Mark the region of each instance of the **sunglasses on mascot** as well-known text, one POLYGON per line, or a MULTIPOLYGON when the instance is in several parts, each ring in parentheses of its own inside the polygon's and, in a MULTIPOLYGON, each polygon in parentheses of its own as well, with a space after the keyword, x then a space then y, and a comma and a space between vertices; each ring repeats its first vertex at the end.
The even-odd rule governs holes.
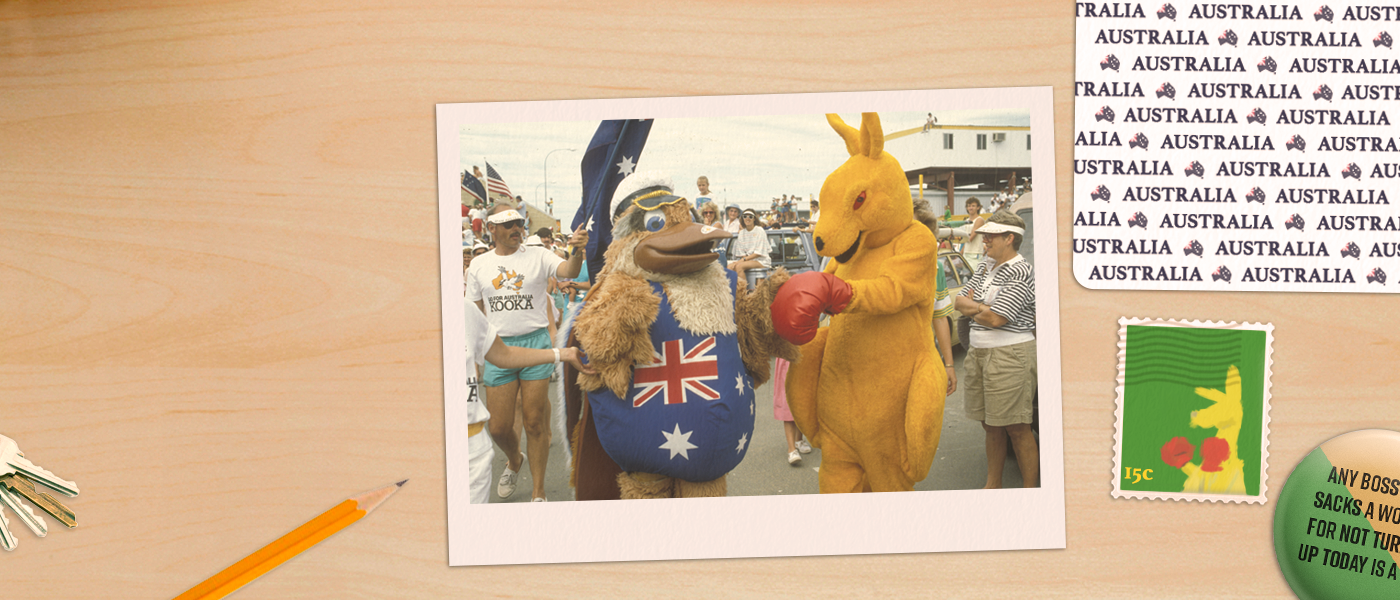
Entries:
POLYGON ((498 223, 497 226, 504 229, 509 229, 519 227, 524 227, 526 221, 522 220, 513 220, 502 223, 498 223))

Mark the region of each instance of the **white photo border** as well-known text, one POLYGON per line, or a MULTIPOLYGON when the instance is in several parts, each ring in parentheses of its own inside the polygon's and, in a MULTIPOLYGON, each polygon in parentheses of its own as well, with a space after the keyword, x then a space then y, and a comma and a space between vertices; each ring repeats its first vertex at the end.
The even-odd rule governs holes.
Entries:
POLYGON ((437 105, 437 151, 444 392, 448 487, 463 487, 454 497, 466 499, 466 474, 453 478, 452 469, 466 466, 466 424, 452 407, 465 399, 465 341, 461 260, 459 131, 467 124, 640 118, 695 118, 838 113, 848 117, 869 111, 882 112, 1020 109, 1029 112, 1032 135, 1042 141, 1033 146, 1035 254, 1047 268, 1036 269, 1041 488, 1031 489, 923 491, 879 494, 809 495, 621 501, 486 504, 448 503, 448 559, 451 566, 791 556, 804 556, 1064 548, 1066 543, 1058 285, 1053 100, 1051 87, 1006 88, 527 102, 437 105))

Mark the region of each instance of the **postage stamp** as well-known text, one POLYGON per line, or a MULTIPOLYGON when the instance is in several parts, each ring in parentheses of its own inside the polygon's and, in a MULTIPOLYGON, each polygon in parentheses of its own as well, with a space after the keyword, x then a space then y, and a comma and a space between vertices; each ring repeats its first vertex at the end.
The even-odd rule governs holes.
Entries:
POLYGON ((1113 497, 1261 503, 1266 502, 1272 338, 1272 324, 1120 318, 1113 497))

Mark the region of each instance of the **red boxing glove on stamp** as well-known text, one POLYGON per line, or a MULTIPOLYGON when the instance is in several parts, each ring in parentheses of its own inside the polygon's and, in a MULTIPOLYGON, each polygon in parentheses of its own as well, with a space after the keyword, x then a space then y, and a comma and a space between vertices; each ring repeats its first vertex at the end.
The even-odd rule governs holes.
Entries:
POLYGON ((1194 454, 1195 448, 1185 437, 1177 436, 1168 441, 1161 449, 1161 454, 1163 461, 1175 468, 1179 468, 1189 462, 1194 454))
POLYGON ((1211 437, 1203 440, 1201 448, 1202 458, 1202 463, 1201 470, 1209 472, 1217 472, 1222 470, 1222 462, 1228 458, 1229 452, 1229 444, 1227 440, 1219 437, 1211 437))

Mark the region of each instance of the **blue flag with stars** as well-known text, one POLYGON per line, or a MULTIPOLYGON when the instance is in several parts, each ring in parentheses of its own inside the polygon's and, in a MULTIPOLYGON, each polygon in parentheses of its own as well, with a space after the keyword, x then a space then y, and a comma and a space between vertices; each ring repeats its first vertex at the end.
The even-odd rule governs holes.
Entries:
POLYGON ((612 242, 612 218, 610 207, 613 193, 621 180, 635 170, 653 123, 652 119, 603 120, 590 142, 581 163, 583 197, 580 206, 571 224, 573 230, 583 227, 589 231, 590 237, 585 253, 590 281, 596 280, 604 265, 604 253, 612 242))
POLYGON ((462 175, 461 188, 476 200, 485 203, 487 196, 487 192, 479 179, 469 172, 464 171, 462 175))

